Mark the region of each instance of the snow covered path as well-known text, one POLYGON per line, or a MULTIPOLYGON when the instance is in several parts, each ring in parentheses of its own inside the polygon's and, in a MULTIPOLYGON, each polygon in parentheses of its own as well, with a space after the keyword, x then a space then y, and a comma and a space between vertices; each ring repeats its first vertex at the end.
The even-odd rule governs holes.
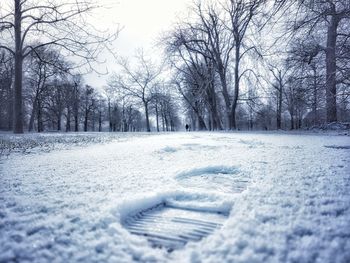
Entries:
POLYGON ((14 154, 0 161, 0 262, 131 262, 135 261, 152 262, 350 262, 350 159, 350 136, 305 135, 270 133, 174 133, 137 137, 128 137, 124 140, 98 145, 24 155, 14 154), (165 249, 152 249, 145 238, 130 234, 122 225, 123 218, 133 213, 156 205, 165 200, 177 204, 201 207, 207 211, 217 209, 231 213, 221 228, 201 241, 187 244, 184 248, 168 254, 165 249))

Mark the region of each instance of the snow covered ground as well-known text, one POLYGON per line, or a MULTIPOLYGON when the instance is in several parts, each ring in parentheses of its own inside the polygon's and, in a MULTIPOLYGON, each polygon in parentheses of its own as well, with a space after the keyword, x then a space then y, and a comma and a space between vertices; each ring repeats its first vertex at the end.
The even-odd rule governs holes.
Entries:
MULTIPOLYGON (((44 144, 30 144, 31 150, 11 150, 0 158, 0 262, 187 262, 350 262, 350 136, 315 134, 261 133, 191 133, 152 134, 119 134, 111 139, 93 139, 82 145, 68 138, 65 142, 47 139, 44 144), (188 243, 184 248, 169 253, 164 249, 152 248, 146 238, 131 234, 121 223, 129 215, 156 205, 162 202, 207 211, 218 211, 230 214, 221 228, 200 241, 188 243), (63 144, 67 147, 59 147, 54 144, 63 144)), ((2 135, 4 144, 9 146, 9 135, 2 135)), ((32 142, 44 140, 31 135, 23 135, 31 137, 32 142)))

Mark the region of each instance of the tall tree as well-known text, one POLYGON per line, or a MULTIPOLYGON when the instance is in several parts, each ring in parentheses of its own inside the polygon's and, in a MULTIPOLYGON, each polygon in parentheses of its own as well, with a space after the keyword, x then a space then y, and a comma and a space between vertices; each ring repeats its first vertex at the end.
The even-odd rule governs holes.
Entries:
MULTIPOLYGON (((341 60, 345 60, 349 61, 349 57, 343 56, 345 47, 349 44, 349 30, 348 26, 350 18, 350 6, 348 0, 326 0, 320 1, 306 0, 290 3, 285 0, 279 0, 277 1, 279 7, 287 6, 287 8, 294 8, 296 15, 295 23, 292 28, 295 34, 300 33, 305 37, 309 37, 310 34, 325 35, 324 39, 316 45, 315 51, 325 53, 326 79, 325 88, 326 86, 326 118, 328 123, 337 121, 337 84, 342 81, 339 80, 339 73, 343 75, 345 68, 340 68, 341 60)), ((310 58, 312 59, 315 53, 311 53, 310 58)), ((340 79, 345 79, 341 75, 340 79)))
POLYGON ((283 97, 285 86, 288 79, 287 70, 285 69, 281 66, 280 67, 275 65, 269 65, 269 70, 272 76, 272 80, 270 83, 276 95, 276 127, 277 129, 281 129, 282 121, 282 115, 283 97))
POLYGON ((7 54, 3 51, 0 51, 0 109, 0 127, 7 130, 11 130, 12 126, 13 109, 12 105, 13 95, 12 97, 13 89, 13 73, 14 69, 13 58, 7 54))
MULTIPOLYGON (((240 83, 245 75, 252 70, 242 66, 245 59, 249 53, 257 51, 257 47, 253 43, 250 38, 250 30, 253 25, 253 21, 262 11, 263 4, 267 1, 261 0, 246 1, 242 0, 229 0, 225 1, 219 1, 215 4, 208 1, 198 1, 192 10, 195 12, 195 20, 176 27, 167 45, 170 52, 179 54, 177 59, 181 60, 186 64, 188 60, 193 65, 194 58, 200 57, 199 61, 204 61, 208 65, 213 64, 216 73, 206 78, 215 84, 215 76, 217 73, 221 88, 221 92, 226 110, 227 128, 232 129, 237 129, 236 118, 236 113, 240 92, 240 83), (233 79, 230 77, 233 71, 233 79)), ((215 95, 218 93, 214 88, 210 93, 215 95)), ((215 100, 209 100, 214 102, 215 106, 215 100)), ((220 126, 217 121, 218 128, 220 126)))
MULTIPOLYGON (((230 125, 232 117, 231 112, 232 97, 231 94, 229 77, 230 71, 230 65, 233 55, 233 51, 235 46, 233 32, 228 25, 229 25, 229 16, 227 16, 228 12, 226 12, 220 8, 214 3, 203 4, 199 1, 194 9, 199 19, 196 29, 202 32, 203 37, 201 41, 203 48, 197 48, 196 51, 202 53, 207 61, 209 58, 213 63, 220 80, 221 92, 224 100, 225 110, 228 125, 230 125)), ((194 40, 198 47, 198 40, 194 40)), ((215 98, 210 98, 214 102, 215 104, 215 98)), ((218 123, 220 130, 222 125, 218 123)), ((212 95, 214 90, 211 90, 212 95)))
MULTIPOLYGON (((64 77, 68 72, 69 68, 68 64, 64 60, 55 50, 51 50, 47 47, 43 46, 36 51, 39 55, 32 54, 29 56, 28 63, 30 63, 30 67, 28 66, 26 71, 25 82, 28 84, 27 91, 30 91, 30 94, 32 105, 31 111, 32 110, 29 122, 28 129, 29 131, 33 131, 34 127, 34 121, 38 111, 42 111, 41 107, 43 106, 43 94, 48 87, 49 89, 49 82, 54 80, 51 78, 64 77)), ((57 83, 54 85, 57 86, 57 83)))
POLYGON ((244 56, 250 52, 248 51, 256 51, 256 46, 250 45, 246 41, 248 37, 248 30, 251 25, 253 21, 253 18, 259 14, 263 5, 267 1, 263 0, 252 0, 248 1, 242 0, 229 0, 225 8, 228 13, 230 18, 230 22, 229 29, 232 31, 234 40, 234 85, 233 100, 231 106, 231 114, 229 126, 230 129, 237 129, 236 118, 236 111, 238 103, 240 88, 240 83, 242 76, 248 71, 241 71, 242 63, 244 56))
POLYGON ((145 113, 146 127, 148 132, 150 132, 149 108, 152 97, 152 92, 154 89, 154 87, 158 85, 159 77, 162 72, 162 65, 156 65, 151 59, 146 56, 142 50, 137 53, 135 57, 136 61, 134 67, 125 59, 120 59, 118 64, 120 65, 122 70, 119 74, 115 74, 112 78, 109 85, 114 87, 123 95, 121 96, 132 98, 141 103, 143 107, 145 113))
POLYGON ((103 45, 104 45, 117 34, 107 35, 103 35, 96 32, 84 19, 84 15, 97 7, 92 0, 66 0, 62 1, 56 0, 45 0, 41 1, 33 0, 2 0, 0 4, 0 49, 4 49, 14 56, 14 126, 13 128, 15 133, 23 133, 23 62, 26 57, 33 53, 37 55, 38 49, 44 46, 56 46, 68 53, 75 55, 88 64, 95 60, 103 45), (37 43, 38 38, 42 43, 37 43), (10 10, 8 13, 4 10, 10 10))

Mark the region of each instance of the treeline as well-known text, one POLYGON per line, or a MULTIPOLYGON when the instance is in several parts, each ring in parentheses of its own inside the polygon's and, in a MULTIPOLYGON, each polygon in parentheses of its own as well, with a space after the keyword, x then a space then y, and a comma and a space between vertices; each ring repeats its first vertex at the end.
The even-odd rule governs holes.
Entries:
MULTIPOLYGON (((75 67, 91 68, 91 63, 96 61, 103 50, 112 50, 109 45, 118 35, 118 28, 116 32, 106 31, 100 31, 88 21, 87 16, 98 7, 93 1, 87 0, 76 1, 72 0, 42 0, 39 5, 37 1, 19 0, 1 0, 0 5, 0 30, 1 76, 5 81, 1 80, 1 114, 0 125, 12 130, 16 133, 24 133, 28 112, 32 112, 30 118, 29 129, 33 129, 35 118, 38 123, 38 131, 44 130, 46 126, 51 127, 56 126, 61 130, 61 117, 64 106, 70 110, 71 105, 64 105, 63 98, 63 93, 70 93, 72 89, 66 87, 78 86, 76 81, 68 80, 69 70, 63 66, 65 62, 62 58, 75 56, 75 67), (65 87, 69 91, 65 92, 61 87, 65 87), (13 99, 9 98, 9 94, 13 94, 13 99)), ((79 94, 75 91, 76 101, 84 92, 79 94)), ((70 95, 65 94, 67 102, 70 95)), ((71 118, 69 112, 67 119, 71 118)), ((87 125, 84 122, 85 130, 87 125)))
POLYGON ((178 120, 171 95, 163 91, 156 92, 142 101, 147 105, 146 118, 144 117, 139 104, 129 96, 118 96, 114 90, 92 87, 85 84, 82 75, 77 74, 78 70, 87 71, 93 69, 92 63, 99 62, 99 57, 102 51, 107 50, 114 55, 112 43, 118 35, 119 29, 114 32, 107 30, 99 31, 88 18, 95 9, 99 7, 95 1, 87 0, 42 0, 38 6, 37 1, 19 0, 0 0, 0 130, 11 130, 15 133, 22 133, 26 131, 100 131, 104 130, 117 131, 135 131, 150 130, 150 119, 154 114, 157 124, 155 128, 160 131, 175 130, 178 124, 178 120), (66 59, 74 57, 74 64, 66 59))
POLYGON ((166 51, 173 69, 173 84, 181 95, 187 111, 187 116, 193 127, 200 130, 243 129, 292 129, 307 128, 333 122, 350 122, 350 52, 350 6, 348 0, 316 1, 277 1, 254 0, 250 1, 240 0, 194 1, 188 18, 178 23, 164 38, 166 51))
POLYGON ((119 58, 116 62, 119 67, 119 71, 111 75, 108 82, 108 97, 114 97, 114 101, 128 101, 131 105, 135 105, 143 111, 146 131, 151 132, 151 117, 153 117, 156 131, 174 131, 178 129, 181 123, 179 115, 179 106, 178 101, 175 97, 171 87, 163 74, 165 70, 164 63, 157 62, 151 57, 146 55, 143 50, 138 50, 130 64, 130 59, 124 58, 119 58))
POLYGON ((188 123, 192 130, 279 129, 295 129, 315 127, 336 122, 350 122, 350 6, 348 0, 313 1, 263 0, 217 0, 193 1, 188 16, 183 18, 164 34, 161 41, 164 49, 164 58, 160 59, 160 54, 146 54, 140 50, 133 58, 120 58, 115 61, 119 69, 110 76, 106 87, 92 87, 85 84, 82 76, 76 73, 79 66, 91 66, 109 38, 93 34, 83 26, 87 22, 80 17, 92 8, 89 1, 64 1, 72 7, 69 13, 62 12, 60 1, 45 1, 46 5, 38 6, 29 1, 13 0, 12 13, 5 13, 0 9, 0 129, 21 133, 25 131, 107 131, 176 131, 188 123), (67 54, 80 58, 84 61, 74 64, 67 60, 67 54), (38 39, 46 39, 43 44, 38 39))
MULTIPOLYGON (((138 104, 129 97, 120 98, 113 87, 98 89, 85 84, 82 76, 73 73, 72 64, 65 60, 57 51, 44 47, 37 50, 37 54, 29 57, 24 64, 25 69, 23 82, 24 90, 23 94, 24 112, 24 129, 30 132, 35 131, 39 132, 48 131, 124 131, 147 131, 146 119, 138 104)), ((13 60, 2 51, 0 59, 1 66, 0 77, 0 100, 1 104, 0 113, 0 130, 13 130, 13 60)), ((160 131, 173 131, 177 129, 179 121, 171 95, 163 90, 155 90, 148 99, 149 107, 149 116, 154 117, 156 124, 154 129, 160 131)))

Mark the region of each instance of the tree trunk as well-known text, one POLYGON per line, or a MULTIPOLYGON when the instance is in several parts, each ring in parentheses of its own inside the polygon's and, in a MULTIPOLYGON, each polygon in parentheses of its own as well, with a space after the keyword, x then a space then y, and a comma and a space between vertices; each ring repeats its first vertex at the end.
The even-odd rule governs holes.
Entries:
POLYGON ((11 67, 11 73, 10 75, 8 87, 6 97, 8 101, 7 101, 8 119, 8 124, 7 122, 8 129, 10 132, 13 128, 13 122, 14 124, 13 118, 14 114, 13 113, 14 108, 13 105, 13 84, 12 80, 13 74, 13 67, 11 67))
POLYGON ((282 85, 281 82, 278 90, 278 95, 277 112, 277 130, 280 130, 281 129, 282 115, 282 98, 283 100, 282 94, 283 96, 282 91, 282 85))
POLYGON ((165 111, 164 114, 165 126, 165 130, 168 131, 169 131, 168 126, 168 121, 167 116, 165 111))
POLYGON ((175 123, 171 120, 173 119, 170 120, 171 131, 175 131, 174 124, 175 123))
POLYGON ((28 127, 28 131, 31 132, 34 130, 34 123, 35 117, 37 110, 37 97, 35 97, 34 100, 31 114, 29 123, 28 127))
POLYGON ((73 106, 74 124, 74 131, 77 132, 79 131, 79 91, 78 86, 75 82, 74 89, 74 102, 73 106))
POLYGON ((62 115, 61 110, 59 110, 57 120, 57 130, 60 131, 61 131, 61 119, 62 115))
POLYGON ((211 121, 212 129, 215 130, 222 130, 221 122, 220 119, 217 108, 217 100, 214 85, 215 84, 211 83, 208 88, 208 93, 207 93, 209 98, 208 99, 210 105, 211 117, 211 121))
POLYGON ((57 110, 56 114, 57 118, 57 131, 61 131, 62 111, 61 93, 60 87, 58 86, 57 85, 57 80, 55 80, 55 86, 57 93, 55 94, 57 106, 57 110))
POLYGON ((78 112, 75 112, 74 117, 75 131, 76 132, 80 131, 79 130, 79 123, 78 116, 78 112))
POLYGON ((165 132, 165 120, 163 106, 161 102, 161 115, 162 121, 161 119, 162 123, 162 131, 165 132))
POLYGON ((146 124, 147 132, 150 132, 151 131, 150 128, 149 116, 148 107, 148 103, 144 101, 145 112, 146 118, 146 124))
POLYGON ((128 124, 126 120, 123 120, 123 132, 127 132, 128 130, 128 124))
POLYGON ((67 108, 66 123, 66 132, 72 131, 71 130, 71 122, 70 124, 71 120, 71 111, 69 107, 67 108))
POLYGON ((95 117, 96 113, 95 115, 95 110, 93 110, 92 113, 92 131, 95 131, 95 125, 96 115, 95 117))
POLYGON ((326 62, 326 97, 327 119, 327 123, 337 121, 336 95, 336 50, 337 28, 339 22, 337 16, 333 15, 329 24, 327 34, 326 62))
POLYGON ((196 105, 192 107, 197 117, 198 123, 198 129, 201 130, 207 130, 207 127, 203 118, 199 110, 198 103, 197 101, 195 104, 196 105))
POLYGON ((13 93, 11 90, 11 100, 8 105, 8 124, 7 122, 8 129, 10 132, 13 128, 13 122, 14 124, 13 117, 13 111, 14 109, 13 104, 12 100, 13 102, 13 93))
POLYGON ((108 112, 109 126, 109 130, 111 133, 112 129, 112 121, 111 117, 112 119, 111 112, 111 105, 109 97, 108 99, 108 112))
POLYGON ((235 53, 235 59, 234 78, 235 81, 234 86, 234 95, 231 109, 230 116, 229 129, 235 129, 237 128, 236 121, 236 111, 239 93, 239 75, 240 55, 240 44, 238 43, 236 44, 235 53))
POLYGON ((313 123, 313 125, 316 125, 318 122, 317 105, 318 104, 317 95, 318 91, 317 90, 317 78, 316 67, 315 65, 314 72, 314 76, 313 98, 313 106, 312 104, 314 118, 313 123))
POLYGON ((88 111, 86 108, 84 118, 84 132, 87 132, 88 128, 88 111))
POLYGON ((14 124, 13 128, 15 133, 23 133, 23 120, 22 89, 23 67, 22 41, 21 22, 22 18, 21 1, 19 0, 15 0, 15 16, 14 20, 15 42, 15 66, 14 89, 14 124))
POLYGON ((38 99, 37 115, 38 128, 38 132, 42 132, 44 131, 42 115, 42 106, 40 102, 39 101, 38 99))
POLYGON ((202 116, 201 115, 197 115, 198 119, 198 126, 199 130, 207 130, 207 128, 204 120, 202 116))
POLYGON ((99 115, 98 122, 99 123, 98 130, 100 133, 102 130, 102 113, 103 112, 99 111, 99 115))
POLYGON ((228 91, 226 76, 224 71, 223 70, 219 70, 219 75, 220 81, 222 88, 222 92, 224 99, 226 110, 226 117, 228 122, 229 128, 230 126, 231 119, 230 108, 230 97, 228 91))
POLYGON ((210 131, 214 130, 212 122, 212 114, 208 114, 207 118, 208 122, 208 127, 209 131, 210 131))
POLYGON ((157 101, 155 106, 156 116, 156 120, 157 132, 159 132, 160 131, 159 126, 159 117, 158 108, 158 104, 157 101))

